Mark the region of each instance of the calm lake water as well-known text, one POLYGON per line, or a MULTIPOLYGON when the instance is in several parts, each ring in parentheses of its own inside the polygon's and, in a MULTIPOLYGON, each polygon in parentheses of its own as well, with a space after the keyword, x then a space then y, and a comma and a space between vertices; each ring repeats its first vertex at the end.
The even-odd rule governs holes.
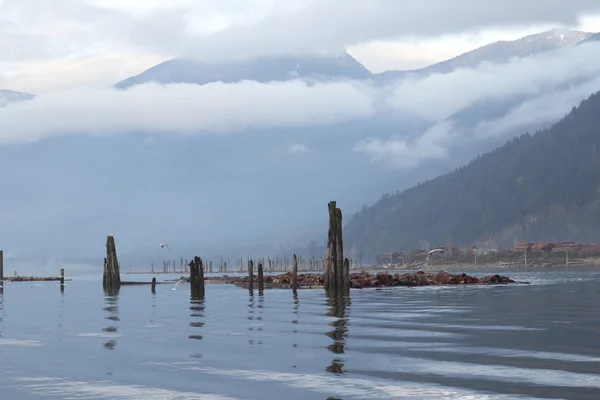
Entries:
MULTIPOLYGON (((190 302, 188 284, 158 286, 154 296, 148 286, 123 287, 118 296, 104 297, 100 276, 68 282, 63 295, 56 283, 7 283, 0 301, 0 399, 52 399, 312 399, 599 399, 600 395, 600 275, 599 271, 565 271, 501 272, 519 280, 531 281, 532 285, 485 287, 437 287, 352 290, 350 300, 328 300, 322 290, 301 290, 295 299, 289 290, 269 290, 262 296, 250 297, 247 291, 233 286, 208 284, 205 302, 190 302)), ((140 280, 140 276, 123 276, 124 280, 140 280)))

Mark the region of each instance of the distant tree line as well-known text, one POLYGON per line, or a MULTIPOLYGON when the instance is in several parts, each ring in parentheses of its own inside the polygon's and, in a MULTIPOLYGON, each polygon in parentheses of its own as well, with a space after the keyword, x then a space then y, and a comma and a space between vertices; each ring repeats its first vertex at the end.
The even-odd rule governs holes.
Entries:
POLYGON ((552 241, 567 240, 587 242, 600 240, 600 93, 596 93, 582 102, 561 120, 549 128, 532 135, 528 133, 510 140, 503 146, 481 156, 454 171, 395 194, 384 194, 376 204, 364 208, 352 217, 345 228, 344 236, 346 248, 361 254, 364 259, 374 260, 375 255, 393 251, 408 251, 425 245, 486 246, 492 236, 495 247, 510 248, 518 241, 552 241))

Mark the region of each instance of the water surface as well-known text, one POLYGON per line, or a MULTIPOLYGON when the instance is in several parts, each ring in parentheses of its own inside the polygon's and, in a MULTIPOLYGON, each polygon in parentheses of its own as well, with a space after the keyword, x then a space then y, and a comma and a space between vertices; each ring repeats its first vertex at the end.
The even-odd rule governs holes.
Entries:
MULTIPOLYGON (((532 285, 404 288, 352 290, 350 299, 328 299, 322 290, 300 290, 296 298, 289 290, 267 290, 263 297, 229 285, 207 284, 205 301, 190 301, 188 284, 159 285, 154 295, 147 286, 122 287, 117 296, 104 296, 100 278, 74 279, 61 293, 56 283, 7 283, 0 300, 0 387, 2 399, 281 399, 438 399, 600 399, 600 273, 592 271, 560 271, 502 272, 532 285)), ((123 280, 140 280, 140 276, 124 276, 123 280)))

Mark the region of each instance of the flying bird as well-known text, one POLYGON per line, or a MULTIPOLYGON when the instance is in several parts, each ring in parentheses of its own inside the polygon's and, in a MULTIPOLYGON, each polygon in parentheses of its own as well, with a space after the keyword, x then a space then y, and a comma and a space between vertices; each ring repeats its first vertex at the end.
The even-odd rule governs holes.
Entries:
POLYGON ((161 243, 159 246, 162 248, 167 248, 170 252, 170 249, 168 245, 169 244, 161 243))

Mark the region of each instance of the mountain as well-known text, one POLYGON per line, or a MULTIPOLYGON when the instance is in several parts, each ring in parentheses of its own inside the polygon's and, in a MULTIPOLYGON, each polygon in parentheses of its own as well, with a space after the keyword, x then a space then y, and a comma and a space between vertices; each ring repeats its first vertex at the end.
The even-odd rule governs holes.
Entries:
POLYGON ((165 84, 172 83, 185 83, 204 84, 220 81, 226 83, 238 82, 244 80, 252 80, 260 82, 279 81, 285 81, 297 78, 325 80, 336 79, 368 79, 372 73, 347 53, 340 54, 318 54, 294 56, 290 55, 282 55, 258 57, 248 60, 233 62, 205 62, 187 58, 176 58, 157 65, 138 75, 126 79, 114 85, 121 90, 138 84, 153 82, 165 84))
POLYGON ((586 39, 581 42, 580 44, 587 43, 591 42, 600 41, 600 33, 597 33, 590 36, 586 39))
POLYGON ((372 73, 348 53, 334 53, 299 55, 277 55, 257 57, 250 60, 231 62, 219 62, 203 61, 182 57, 169 60, 155 66, 135 76, 126 79, 116 84, 117 88, 124 89, 139 84, 154 82, 165 84, 172 83, 187 83, 204 84, 221 81, 227 83, 251 80, 262 82, 291 80, 296 78, 320 80, 347 79, 373 79, 382 83, 409 76, 424 76, 436 73, 449 73, 457 69, 475 67, 483 62, 498 63, 506 62, 515 57, 526 57, 575 45, 590 37, 592 33, 562 29, 555 29, 513 40, 495 42, 450 59, 421 69, 409 71, 388 71, 377 74, 372 73))
POLYGON ((461 246, 482 245, 492 237, 497 247, 511 247, 515 241, 556 240, 600 241, 600 123, 600 91, 582 102, 561 120, 549 128, 533 135, 525 134, 486 154, 451 173, 417 185, 400 193, 385 195, 372 207, 365 207, 350 219, 345 228, 345 246, 362 255, 362 259, 373 259, 376 254, 450 243, 461 246))
POLYGON ((412 76, 421 77, 437 73, 446 74, 461 68, 473 68, 484 62, 497 63, 504 63, 515 57, 522 58, 575 45, 589 38, 593 34, 581 31, 562 29, 555 29, 527 36, 513 41, 500 41, 489 44, 452 58, 421 69, 406 71, 388 71, 375 75, 378 80, 384 82, 412 76))
POLYGON ((5 108, 8 104, 18 102, 29 100, 33 99, 35 96, 28 93, 12 91, 13 90, 0 89, 0 108, 5 108))

